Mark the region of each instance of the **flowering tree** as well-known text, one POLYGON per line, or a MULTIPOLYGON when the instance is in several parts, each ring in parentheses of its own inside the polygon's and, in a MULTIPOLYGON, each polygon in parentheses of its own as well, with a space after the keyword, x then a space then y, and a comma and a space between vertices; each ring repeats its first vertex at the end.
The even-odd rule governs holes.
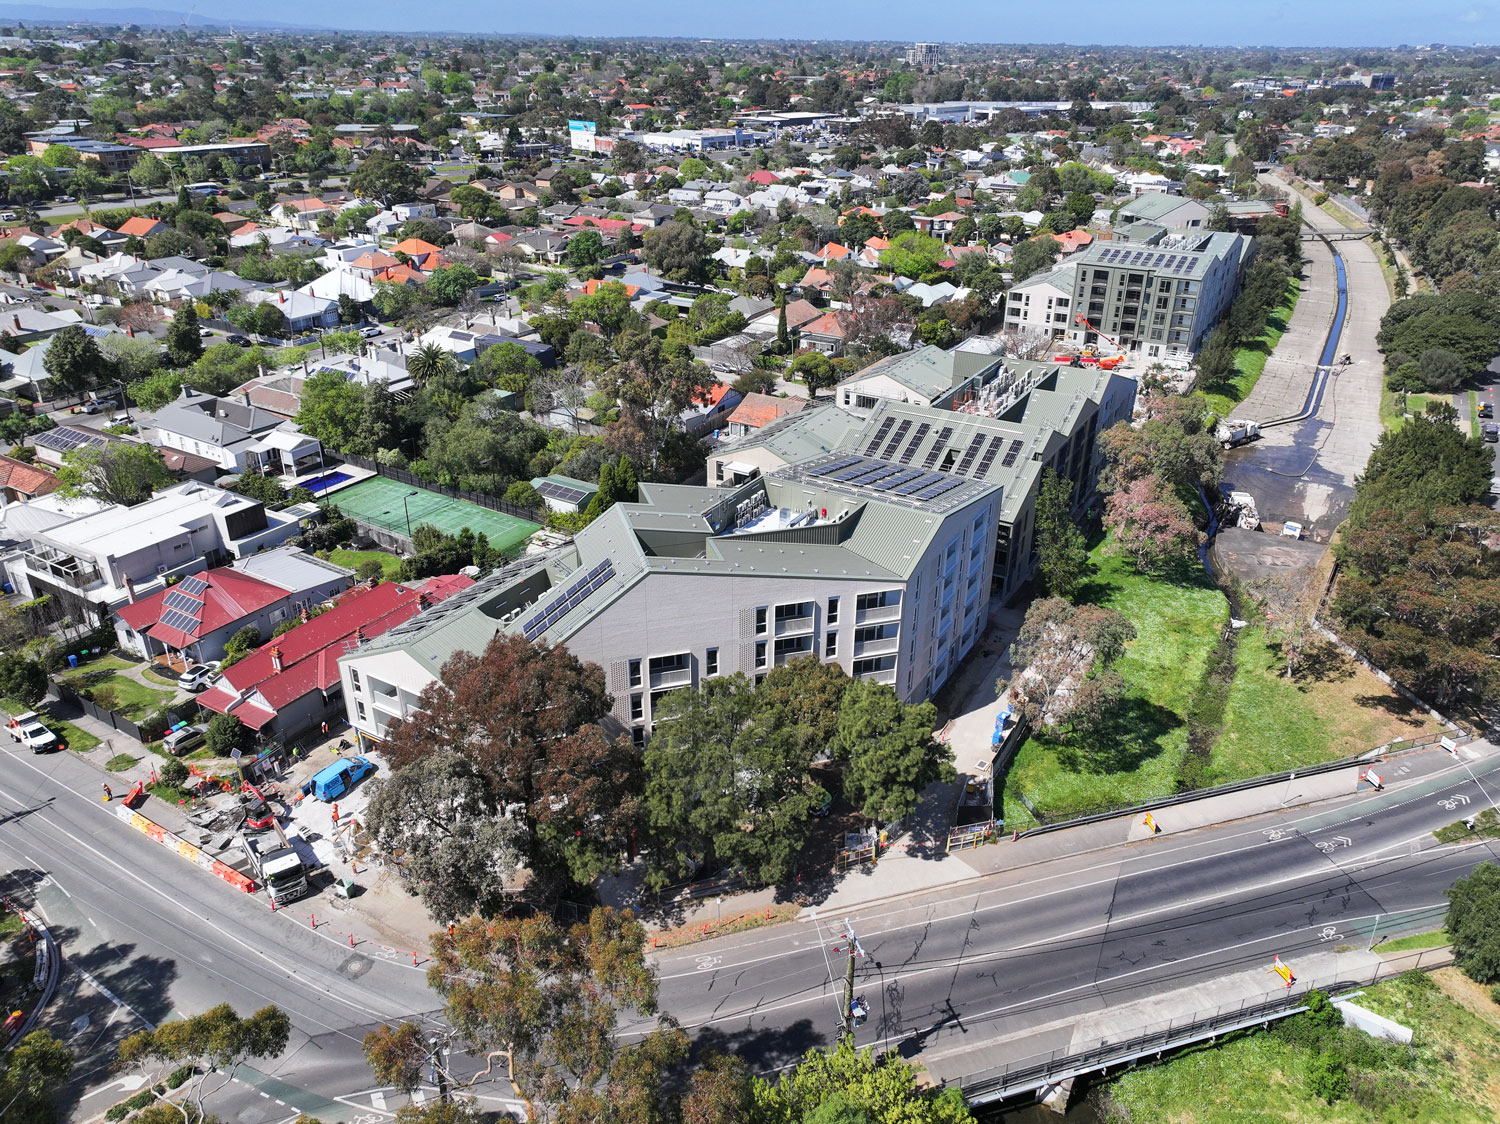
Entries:
POLYGON ((1198 532, 1182 502, 1156 476, 1145 476, 1123 486, 1107 498, 1103 522, 1115 533, 1114 549, 1130 558, 1138 570, 1144 573, 1158 573, 1178 562, 1190 558, 1197 545, 1198 532))

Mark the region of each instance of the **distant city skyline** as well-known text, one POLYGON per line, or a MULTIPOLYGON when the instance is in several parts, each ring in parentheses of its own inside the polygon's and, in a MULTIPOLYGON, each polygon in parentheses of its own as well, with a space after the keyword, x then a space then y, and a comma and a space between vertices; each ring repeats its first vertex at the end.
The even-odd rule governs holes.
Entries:
MULTIPOLYGON (((1368 47, 1446 43, 1458 46, 1500 41, 1500 3, 1465 0, 1436 0, 1422 5, 1336 0, 1315 5, 1277 0, 1265 5, 1224 6, 1188 0, 1161 0, 1122 19, 1120 5, 1088 0, 1068 5, 1066 25, 1052 8, 970 7, 961 19, 945 11, 940 34, 933 29, 933 11, 925 6, 835 0, 815 7, 791 0, 763 0, 750 6, 708 6, 696 0, 661 0, 635 9, 609 0, 572 0, 567 4, 532 5, 519 12, 461 0, 429 0, 419 5, 400 0, 327 0, 311 8, 298 0, 252 0, 236 5, 150 4, 140 5, 229 23, 236 13, 249 20, 374 32, 571 35, 583 37, 651 37, 933 41, 980 43, 1065 43, 1134 46, 1199 46, 1368 47)), ((26 4, 35 10, 109 9, 99 0, 26 4)))

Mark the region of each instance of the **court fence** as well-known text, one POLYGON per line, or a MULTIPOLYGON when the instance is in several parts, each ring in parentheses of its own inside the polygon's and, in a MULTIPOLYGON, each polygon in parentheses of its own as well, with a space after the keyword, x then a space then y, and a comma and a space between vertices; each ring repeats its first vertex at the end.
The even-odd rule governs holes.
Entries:
MULTIPOLYGON (((325 455, 329 461, 336 461, 374 472, 378 475, 410 487, 418 488, 450 498, 463 501, 516 518, 543 525, 546 523, 546 512, 511 503, 490 494, 455 488, 427 480, 406 470, 354 454, 329 452, 325 455)), ((337 505, 337 493, 324 498, 337 505)))

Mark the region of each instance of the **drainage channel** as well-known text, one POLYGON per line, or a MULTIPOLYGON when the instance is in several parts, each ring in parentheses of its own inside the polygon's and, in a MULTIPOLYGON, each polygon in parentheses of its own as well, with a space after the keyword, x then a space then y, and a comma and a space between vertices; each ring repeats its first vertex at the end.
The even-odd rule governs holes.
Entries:
POLYGON ((1302 409, 1296 414, 1262 423, 1261 429, 1302 421, 1314 415, 1320 409, 1325 390, 1331 376, 1347 312, 1347 279, 1344 259, 1327 237, 1319 234, 1319 238, 1325 245, 1333 256, 1336 273, 1336 307, 1315 372, 1313 381, 1302 409))

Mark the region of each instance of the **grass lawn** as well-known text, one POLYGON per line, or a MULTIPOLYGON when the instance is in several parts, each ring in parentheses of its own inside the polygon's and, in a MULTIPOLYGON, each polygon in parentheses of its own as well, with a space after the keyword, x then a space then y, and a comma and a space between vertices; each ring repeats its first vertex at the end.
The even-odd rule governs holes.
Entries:
POLYGON ((1263 372, 1266 362, 1287 328, 1300 296, 1300 280, 1294 277, 1289 280, 1287 290, 1282 301, 1268 318, 1267 327, 1259 337, 1239 350, 1235 359, 1236 375, 1230 380, 1204 386, 1203 390, 1211 408, 1221 416, 1228 416, 1235 406, 1248 396, 1263 372))
POLYGON ((1405 1048, 1370 1042, 1368 1068, 1350 1063, 1352 1095, 1329 1105, 1310 1091, 1306 1077, 1310 1052, 1273 1033, 1259 1032, 1180 1055, 1167 1062, 1130 1071, 1092 1096, 1113 1102, 1112 1121, 1187 1124, 1349 1124, 1398 1120, 1429 1124, 1476 1124, 1500 1119, 1500 1010, 1482 989, 1452 969, 1443 969, 1418 983, 1403 977, 1366 989, 1356 1002, 1415 1030, 1413 1045, 1405 1048))
POLYGON ((1263 628, 1253 624, 1241 631, 1236 656, 1236 675, 1230 689, 1223 730, 1210 755, 1210 785, 1268 774, 1292 767, 1351 756, 1392 741, 1435 733, 1439 725, 1422 709, 1411 704, 1330 645, 1309 662, 1297 678, 1287 679, 1278 649, 1268 644, 1263 628))
POLYGON ((384 580, 393 581, 398 578, 403 560, 398 556, 388 552, 376 550, 360 550, 338 549, 329 552, 329 560, 335 564, 357 570, 362 563, 373 560, 380 562, 382 567, 384 580))
POLYGON ((65 670, 58 673, 58 677, 70 681, 96 672, 121 671, 138 665, 112 655, 106 655, 81 663, 79 667, 65 670))
POLYGON ((177 674, 164 674, 153 670, 149 667, 144 667, 141 672, 143 677, 153 682, 157 682, 170 687, 175 690, 177 686, 177 674))
POLYGON ((138 758, 128 753, 122 753, 114 756, 106 763, 105 768, 112 772, 121 772, 130 768, 138 762, 138 758))
POLYGON ((1449 944, 1449 937, 1445 928, 1378 943, 1377 949, 1383 953, 1442 947, 1449 944))
POLYGON ((81 694, 98 702, 97 695, 102 691, 108 690, 114 694, 114 703, 108 708, 124 715, 134 722, 138 722, 161 708, 171 699, 173 692, 156 690, 135 679, 107 670, 97 670, 92 666, 68 677, 69 683, 81 694))
POLYGON ((1101 744, 1076 746, 1032 736, 1018 751, 1007 774, 1002 794, 1006 827, 1025 827, 1035 821, 1020 799, 1023 794, 1036 807, 1053 816, 1079 814, 1108 805, 1148 799, 1173 791, 1175 772, 1187 749, 1185 714, 1220 629, 1228 618, 1228 604, 1223 594, 1204 577, 1185 586, 1140 575, 1125 560, 1106 554, 1102 543, 1090 554, 1099 570, 1086 591, 1086 600, 1124 612, 1139 633, 1115 668, 1129 684, 1123 737, 1101 738, 1101 744))
POLYGON ((1387 389, 1382 388, 1380 413, 1384 428, 1393 431, 1399 430, 1405 423, 1405 413, 1416 415, 1425 411, 1427 402, 1432 401, 1451 403, 1453 398, 1448 394, 1432 394, 1412 393, 1405 395, 1404 411, 1401 404, 1402 396, 1387 389))

